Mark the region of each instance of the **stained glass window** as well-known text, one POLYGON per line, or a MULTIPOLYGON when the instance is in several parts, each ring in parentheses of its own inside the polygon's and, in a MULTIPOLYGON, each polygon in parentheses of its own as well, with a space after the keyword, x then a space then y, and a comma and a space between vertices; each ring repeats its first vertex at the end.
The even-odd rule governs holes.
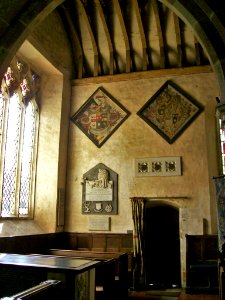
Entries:
POLYGON ((31 70, 29 66, 15 57, 10 66, 8 67, 1 85, 0 100, 0 189, 0 217, 31 217, 33 212, 33 206, 36 164, 36 160, 39 113, 36 99, 38 94, 39 84, 39 77, 31 70))

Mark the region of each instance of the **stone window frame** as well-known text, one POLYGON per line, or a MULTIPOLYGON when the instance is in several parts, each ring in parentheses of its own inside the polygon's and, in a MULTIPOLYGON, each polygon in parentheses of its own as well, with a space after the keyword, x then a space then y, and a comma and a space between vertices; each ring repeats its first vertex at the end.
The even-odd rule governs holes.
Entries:
POLYGON ((37 74, 33 72, 28 62, 23 61, 19 56, 15 56, 8 67, 13 71, 11 75, 7 77, 7 70, 1 84, 1 93, 3 100, 3 110, 0 131, 0 218, 4 218, 29 219, 33 218, 34 210, 35 184, 37 156, 38 135, 39 123, 39 111, 37 98, 39 87, 39 78, 37 74), (16 94, 19 100, 19 104, 21 111, 21 115, 19 128, 19 142, 16 165, 14 192, 10 200, 7 200, 10 206, 12 205, 12 208, 8 212, 4 212, 3 207, 3 203, 4 199, 3 195, 4 169, 5 145, 7 133, 7 126, 9 102, 13 94, 16 94), (25 213, 22 211, 20 203, 20 184, 22 164, 21 165, 22 155, 22 149, 24 128, 25 112, 29 102, 32 105, 35 117, 34 118, 34 131, 32 137, 32 149, 30 165, 30 170, 28 200, 27 198, 25 213), (27 87, 23 87, 22 84, 24 78, 28 78, 27 87), (19 70, 19 63, 21 63, 24 67, 23 71, 19 70), (35 79, 37 84, 34 84, 35 79), (37 78, 33 79, 35 75, 37 78))

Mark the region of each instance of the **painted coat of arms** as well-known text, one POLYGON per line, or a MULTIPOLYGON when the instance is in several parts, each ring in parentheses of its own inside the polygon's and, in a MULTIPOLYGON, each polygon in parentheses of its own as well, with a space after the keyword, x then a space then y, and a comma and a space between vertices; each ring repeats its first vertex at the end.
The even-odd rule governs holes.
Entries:
POLYGON ((117 101, 108 93, 101 87, 96 90, 84 104, 71 118, 71 119, 86 135, 96 146, 101 147, 105 142, 115 131, 128 117, 130 113, 117 101))
POLYGON ((144 121, 154 129, 169 143, 173 143, 200 113, 203 109, 202 105, 201 105, 195 100, 184 92, 180 88, 170 81, 167 81, 147 102, 137 113, 144 121))

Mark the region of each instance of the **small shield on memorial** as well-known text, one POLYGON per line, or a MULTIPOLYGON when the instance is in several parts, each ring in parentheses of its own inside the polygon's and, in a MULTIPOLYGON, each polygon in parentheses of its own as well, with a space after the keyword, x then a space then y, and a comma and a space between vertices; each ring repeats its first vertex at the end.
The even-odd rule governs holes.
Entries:
POLYGON ((102 203, 96 203, 95 206, 95 211, 101 212, 103 210, 102 207, 102 203))

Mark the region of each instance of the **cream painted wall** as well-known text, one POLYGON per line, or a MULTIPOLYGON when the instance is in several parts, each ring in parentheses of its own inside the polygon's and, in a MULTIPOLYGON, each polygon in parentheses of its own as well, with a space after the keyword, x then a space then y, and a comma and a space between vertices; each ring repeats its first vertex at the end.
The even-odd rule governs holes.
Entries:
POLYGON ((134 196, 155 197, 155 202, 173 205, 179 209, 180 219, 181 262, 182 281, 185 286, 185 264, 186 254, 185 234, 216 233, 216 209, 212 176, 218 175, 216 145, 216 127, 215 112, 216 102, 215 98, 218 94, 217 84, 213 73, 141 79, 121 81, 113 81, 102 84, 82 84, 73 86, 71 109, 72 116, 98 87, 102 86, 114 97, 132 113, 129 117, 101 148, 97 148, 78 127, 70 122, 68 162, 66 218, 65 231, 74 232, 89 232, 88 224, 89 216, 81 214, 82 192, 81 178, 84 174, 99 163, 103 163, 118 174, 118 215, 111 215, 111 233, 122 233, 133 229, 130 198, 134 196), (137 116, 137 112, 169 78, 170 79, 204 106, 204 110, 173 144, 169 144, 156 132, 137 116), (134 166, 135 158, 156 157, 162 156, 182 156, 182 176, 166 177, 135 177, 135 171, 134 166), (188 199, 166 199, 167 196, 174 197, 188 197, 188 199), (158 201, 157 197, 166 197, 158 201))
POLYGON ((42 76, 42 91, 40 107, 40 121, 39 130, 38 153, 36 183, 35 212, 35 220, 37 220, 39 225, 43 228, 45 232, 54 232, 56 227, 56 211, 57 197, 58 175, 59 145, 61 114, 62 97, 58 97, 62 94, 63 81, 61 76, 42 76))
MULTIPOLYGON (((88 231, 88 220, 89 216, 81 214, 82 189, 81 181, 82 175, 99 163, 104 164, 119 174, 118 215, 111 216, 112 220, 111 232, 125 232, 133 227, 131 215, 131 207, 129 198, 135 196, 156 197, 165 197, 170 196, 175 197, 184 196, 190 198, 186 200, 165 200, 185 210, 185 233, 198 233, 203 231, 202 219, 206 219, 209 225, 209 234, 211 230, 211 210, 210 206, 213 196, 212 188, 209 177, 217 174, 217 162, 216 157, 208 157, 208 152, 215 154, 215 128, 214 109, 216 105, 215 98, 218 92, 214 75, 208 73, 166 78, 145 79, 106 83, 102 85, 106 90, 131 112, 130 116, 101 148, 97 148, 84 134, 81 130, 72 123, 70 124, 68 170, 66 221, 66 231, 88 231), (171 79, 179 86, 203 105, 205 109, 174 143, 170 145, 156 132, 135 114, 146 102, 164 83, 167 79, 171 79), (134 166, 134 158, 155 157, 161 156, 182 156, 183 175, 175 177, 135 177, 134 166), (193 225, 193 219, 197 221, 198 226, 193 225), (208 106, 212 116, 208 116, 208 106)), ((100 85, 91 84, 74 86, 71 107, 71 115, 75 113, 79 108, 100 85)))

